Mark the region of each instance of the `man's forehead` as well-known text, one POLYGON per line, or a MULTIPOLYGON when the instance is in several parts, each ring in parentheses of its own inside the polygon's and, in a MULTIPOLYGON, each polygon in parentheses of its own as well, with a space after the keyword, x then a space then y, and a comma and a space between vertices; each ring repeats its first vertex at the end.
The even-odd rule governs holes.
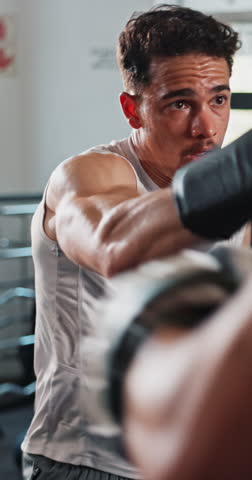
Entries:
MULTIPOLYGON (((197 95, 197 90, 193 88, 177 88, 175 89, 170 89, 165 93, 160 92, 160 96, 161 100, 165 100, 174 98, 175 97, 192 97, 197 95)), ((209 94, 217 94, 225 91, 229 92, 230 88, 229 84, 220 84, 209 87, 208 90, 209 94)))
POLYGON ((175 57, 164 57, 154 58, 150 66, 150 83, 148 87, 158 89, 160 95, 165 94, 170 90, 181 89, 190 89, 195 90, 196 86, 201 86, 209 90, 210 90, 221 85, 225 85, 229 86, 229 80, 230 76, 228 64, 224 58, 212 57, 206 55, 195 54, 183 55, 175 57))
POLYGON ((210 55, 206 53, 196 52, 189 52, 191 53, 187 53, 174 55, 168 56, 170 55, 161 55, 153 56, 151 60, 151 64, 159 66, 164 63, 169 62, 172 64, 184 62, 196 62, 197 64, 206 61, 221 62, 223 61, 227 63, 225 57, 220 56, 210 55))
POLYGON ((197 75, 224 75, 229 77, 229 68, 226 59, 221 57, 215 57, 206 55, 204 54, 196 53, 194 54, 190 54, 166 57, 154 57, 150 64, 150 73, 153 80, 157 77, 167 76, 168 77, 179 76, 183 77, 197 75))

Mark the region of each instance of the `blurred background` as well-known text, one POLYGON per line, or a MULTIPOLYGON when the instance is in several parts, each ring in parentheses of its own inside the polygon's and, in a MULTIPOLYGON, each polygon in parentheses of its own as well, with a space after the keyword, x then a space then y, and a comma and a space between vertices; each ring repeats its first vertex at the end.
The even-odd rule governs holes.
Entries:
MULTIPOLYGON (((30 224, 32 216, 50 174, 56 165, 69 156, 80 152, 94 145, 125 137, 129 134, 129 128, 121 112, 118 99, 121 88, 121 81, 115 59, 115 44, 118 35, 133 11, 145 10, 158 3, 148 0, 91 0, 0 0, 0 149, 1 155, 0 168, 0 478, 11 480, 20 480, 20 442, 32 415, 35 381, 32 367, 35 311, 34 300, 34 283, 30 244, 30 224)), ((233 25, 240 33, 243 45, 236 57, 231 85, 233 93, 231 119, 224 142, 228 143, 252 127, 252 0, 211 0, 208 5, 199 0, 170 2, 206 11, 233 25)))

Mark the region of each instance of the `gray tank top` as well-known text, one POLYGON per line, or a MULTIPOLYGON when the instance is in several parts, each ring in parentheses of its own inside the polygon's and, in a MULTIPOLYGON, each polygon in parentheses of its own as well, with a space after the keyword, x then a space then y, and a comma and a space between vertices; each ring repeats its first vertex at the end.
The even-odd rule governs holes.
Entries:
MULTIPOLYGON (((35 371, 37 379, 34 417, 21 447, 27 453, 43 455, 55 460, 76 465, 84 465, 121 476, 132 478, 140 478, 136 470, 112 449, 109 438, 99 442, 92 432, 92 427, 95 422, 88 404, 93 379, 92 371, 99 354, 96 350, 98 345, 93 341, 102 318, 98 312, 100 301, 105 295, 109 295, 112 289, 111 282, 92 270, 81 268, 70 261, 61 250, 58 244, 48 238, 44 231, 43 226, 45 194, 33 218, 32 225, 32 247, 35 270, 36 308, 37 313, 36 320, 35 371)), ((158 189, 157 185, 148 177, 135 156, 130 138, 93 148, 89 151, 117 153, 127 159, 134 168, 139 192, 144 192, 158 189)))
MULTIPOLYGON (((34 416, 21 448, 27 453, 43 455, 57 461, 78 465, 84 465, 121 476, 139 479, 139 475, 133 467, 121 458, 112 447, 109 438, 104 437, 100 442, 92 433, 96 427, 96 422, 89 404, 89 399, 94 397, 90 393, 93 387, 93 372, 95 364, 99 359, 99 344, 94 341, 102 318, 99 308, 102 299, 113 291, 112 282, 95 272, 80 267, 69 260, 61 250, 58 244, 48 238, 43 228, 45 194, 33 218, 32 225, 32 246, 35 271, 36 305, 37 312, 36 323, 35 368, 37 378, 34 416)), ((159 188, 149 177, 143 169, 134 152, 131 138, 92 148, 91 152, 110 152, 118 154, 130 162, 135 172, 139 192, 153 191, 159 188)))

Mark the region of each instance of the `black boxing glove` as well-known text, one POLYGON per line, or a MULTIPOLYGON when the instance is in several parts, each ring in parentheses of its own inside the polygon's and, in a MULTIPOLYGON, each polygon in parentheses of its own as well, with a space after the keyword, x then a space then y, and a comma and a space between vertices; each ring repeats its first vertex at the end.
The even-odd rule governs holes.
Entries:
POLYGON ((210 239, 227 239, 252 217, 252 129, 223 149, 218 149, 207 154, 203 159, 190 164, 178 170, 173 178, 172 189, 183 225, 197 235, 210 239))

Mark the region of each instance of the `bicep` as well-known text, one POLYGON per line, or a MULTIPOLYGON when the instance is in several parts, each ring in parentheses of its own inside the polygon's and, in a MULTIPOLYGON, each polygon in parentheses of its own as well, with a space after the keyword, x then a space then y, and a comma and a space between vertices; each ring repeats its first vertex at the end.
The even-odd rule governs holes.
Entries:
POLYGON ((137 184, 135 171, 129 162, 125 159, 115 154, 100 154, 90 153, 77 156, 69 159, 59 165, 52 174, 48 186, 46 201, 47 207, 52 211, 56 212, 60 203, 64 201, 68 202, 70 198, 81 199, 107 194, 116 190, 132 189, 137 193, 137 184))
POLYGON ((88 197, 82 197, 71 195, 64 197, 58 205, 56 212, 56 235, 58 243, 67 256, 76 263, 91 268, 103 274, 106 269, 107 256, 105 250, 106 245, 101 242, 101 237, 99 234, 100 226, 113 211, 114 207, 136 195, 136 191, 132 188, 123 187, 117 188, 103 194, 95 195, 88 197))
POLYGON ((98 249, 97 229, 104 218, 108 216, 113 208, 121 202, 138 195, 136 185, 136 178, 134 172, 127 162, 117 156, 99 157, 91 155, 87 158, 83 157, 77 158, 61 166, 55 171, 49 184, 47 200, 47 207, 55 214, 55 238, 64 252, 71 260, 84 266, 88 266, 99 271, 101 266, 97 265, 98 249))

